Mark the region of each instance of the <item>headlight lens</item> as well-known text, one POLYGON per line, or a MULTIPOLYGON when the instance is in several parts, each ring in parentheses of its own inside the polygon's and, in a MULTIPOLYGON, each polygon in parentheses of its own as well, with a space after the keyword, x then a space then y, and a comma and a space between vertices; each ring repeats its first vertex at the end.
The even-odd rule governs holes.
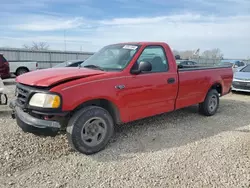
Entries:
POLYGON ((32 106, 46 108, 59 108, 61 103, 60 97, 58 95, 52 94, 37 93, 33 95, 29 102, 29 105, 32 106))

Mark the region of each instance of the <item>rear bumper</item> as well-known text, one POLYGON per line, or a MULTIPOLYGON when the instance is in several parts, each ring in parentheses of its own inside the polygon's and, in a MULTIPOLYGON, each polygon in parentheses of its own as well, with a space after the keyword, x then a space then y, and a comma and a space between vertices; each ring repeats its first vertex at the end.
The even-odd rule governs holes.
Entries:
POLYGON ((10 102, 9 107, 13 110, 12 114, 12 118, 15 119, 16 117, 17 121, 17 122, 21 122, 23 124, 31 126, 38 128, 55 128, 59 129, 61 128, 61 124, 59 122, 55 121, 39 119, 32 116, 28 113, 24 112, 21 108, 15 105, 15 100, 10 102))

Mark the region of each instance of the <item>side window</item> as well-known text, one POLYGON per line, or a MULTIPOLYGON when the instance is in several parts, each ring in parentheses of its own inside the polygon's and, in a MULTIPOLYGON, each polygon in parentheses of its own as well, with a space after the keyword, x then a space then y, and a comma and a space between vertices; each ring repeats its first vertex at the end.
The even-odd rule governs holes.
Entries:
POLYGON ((68 67, 78 67, 79 63, 73 63, 68 67))
POLYGON ((166 56, 164 52, 164 49, 160 46, 149 46, 145 48, 140 56, 137 61, 137 63, 141 62, 142 61, 147 61, 151 63, 152 65, 152 71, 150 72, 166 72, 168 69, 168 62, 166 56))

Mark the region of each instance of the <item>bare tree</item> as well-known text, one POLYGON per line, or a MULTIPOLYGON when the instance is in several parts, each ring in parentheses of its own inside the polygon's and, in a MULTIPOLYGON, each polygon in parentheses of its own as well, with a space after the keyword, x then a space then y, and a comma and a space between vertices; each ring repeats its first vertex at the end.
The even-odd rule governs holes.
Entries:
POLYGON ((179 54, 182 60, 183 59, 188 59, 192 58, 195 51, 191 50, 185 50, 187 51, 183 51, 179 52, 179 54))
POLYGON ((183 51, 173 50, 173 52, 176 58, 177 57, 181 59, 187 59, 196 58, 203 57, 201 58, 212 59, 223 59, 223 54, 222 54, 220 49, 218 48, 213 49, 204 51, 201 55, 200 57, 200 49, 199 47, 197 50, 189 50, 183 51))
POLYGON ((183 51, 173 50, 173 54, 174 54, 176 58, 177 56, 181 58, 179 59, 189 59, 195 57, 199 55, 199 49, 197 50, 189 50, 183 51))
POLYGON ((30 46, 25 44, 25 45, 22 46, 26 49, 35 50, 48 50, 49 49, 49 45, 45 42, 32 42, 32 46, 31 44, 30 46))
POLYGON ((202 53, 202 57, 205 58, 218 59, 222 59, 223 58, 223 54, 222 54, 220 49, 218 48, 214 48, 216 49, 208 50, 207 50, 202 53))
POLYGON ((173 53, 176 57, 176 55, 180 55, 179 52, 180 51, 174 50, 173 49, 173 53))

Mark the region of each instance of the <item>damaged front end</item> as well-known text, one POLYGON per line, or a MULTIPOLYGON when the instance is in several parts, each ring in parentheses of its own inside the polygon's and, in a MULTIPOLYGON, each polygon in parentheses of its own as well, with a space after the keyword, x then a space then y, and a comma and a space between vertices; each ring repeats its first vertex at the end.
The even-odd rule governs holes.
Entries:
POLYGON ((65 129, 68 121, 68 112, 62 112, 61 108, 54 109, 35 107, 30 105, 30 101, 33 96, 38 93, 49 93, 49 90, 45 88, 40 88, 28 86, 18 83, 17 82, 16 91, 16 98, 10 102, 9 107, 13 110, 11 115, 13 119, 16 119, 18 126, 22 128, 23 131, 28 132, 32 132, 41 133, 46 130, 47 133, 49 130, 55 133, 61 130, 65 129))

